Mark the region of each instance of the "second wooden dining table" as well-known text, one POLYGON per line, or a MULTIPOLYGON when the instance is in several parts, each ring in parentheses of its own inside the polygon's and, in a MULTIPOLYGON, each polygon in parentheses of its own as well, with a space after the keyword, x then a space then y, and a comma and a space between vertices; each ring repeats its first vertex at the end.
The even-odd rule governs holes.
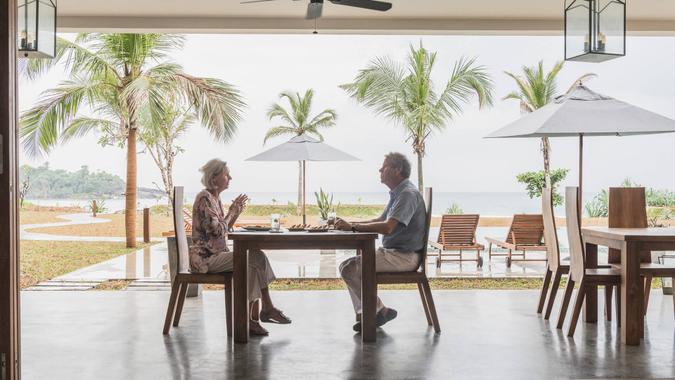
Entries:
MULTIPOLYGON (((675 251, 675 228, 624 228, 586 227, 581 230, 586 247, 585 258, 587 267, 596 268, 598 264, 598 245, 621 250, 621 287, 620 292, 621 308, 619 317, 621 321, 621 341, 628 345, 639 345, 644 333, 643 292, 643 280, 640 274, 640 256, 642 252, 661 251, 675 251)), ((597 287, 596 290, 588 293, 585 300, 584 321, 593 323, 597 321, 597 287)))
POLYGON ((275 250, 308 250, 331 249, 354 249, 362 256, 362 341, 367 342, 374 342, 376 338, 376 327, 375 322, 376 314, 377 292, 375 264, 375 243, 378 237, 376 233, 358 233, 340 231, 318 232, 247 232, 234 232, 227 235, 234 243, 233 293, 233 325, 234 339, 235 343, 247 343, 249 336, 249 309, 248 288, 248 250, 260 249, 269 255, 275 250))

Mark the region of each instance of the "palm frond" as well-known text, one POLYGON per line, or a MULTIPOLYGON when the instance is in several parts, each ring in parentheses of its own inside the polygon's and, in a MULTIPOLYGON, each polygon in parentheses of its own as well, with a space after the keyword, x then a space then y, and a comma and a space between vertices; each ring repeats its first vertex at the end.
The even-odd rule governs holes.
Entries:
POLYGON ((89 89, 86 83, 71 80, 65 81, 55 88, 45 91, 36 105, 22 114, 20 118, 20 137, 25 151, 31 156, 36 157, 47 153, 58 143, 61 133, 77 113, 89 89))
POLYGON ((331 108, 324 110, 309 121, 307 124, 308 125, 314 128, 323 128, 330 127, 334 126, 337 119, 337 112, 331 108))
POLYGON ((212 136, 218 141, 227 142, 231 140, 237 131, 237 124, 240 120, 245 103, 240 93, 235 87, 224 81, 218 79, 192 76, 182 72, 172 76, 186 98, 186 103, 193 107, 202 125, 207 128, 212 136))
POLYGON ((278 126, 276 127, 270 128, 266 133, 264 138, 263 145, 265 145, 267 141, 268 140, 275 137, 286 135, 297 135, 297 129, 285 126, 278 126))
POLYGON ((63 130, 60 138, 61 142, 65 143, 75 138, 81 137, 93 131, 101 130, 102 131, 113 131, 119 126, 119 121, 116 122, 104 119, 84 117, 79 117, 71 120, 69 124, 63 130))
POLYGON ((288 111, 278 104, 273 104, 270 108, 267 113, 268 119, 271 120, 275 118, 279 118, 287 123, 288 123, 288 127, 295 129, 299 129, 299 127, 295 120, 288 113, 288 111))

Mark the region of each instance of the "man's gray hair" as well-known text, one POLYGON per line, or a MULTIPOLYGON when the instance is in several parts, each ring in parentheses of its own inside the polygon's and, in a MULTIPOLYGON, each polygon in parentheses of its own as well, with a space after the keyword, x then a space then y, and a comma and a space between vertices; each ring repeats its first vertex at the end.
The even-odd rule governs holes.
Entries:
POLYGON ((205 165, 200 168, 200 172, 202 172, 202 177, 201 182, 207 190, 215 190, 215 179, 220 175, 222 175, 223 171, 229 170, 226 162, 216 158, 208 161, 205 165))
POLYGON ((411 173, 411 166, 410 162, 405 155, 397 152, 390 152, 389 154, 385 155, 385 159, 391 167, 395 169, 399 169, 401 177, 405 178, 409 178, 411 173))

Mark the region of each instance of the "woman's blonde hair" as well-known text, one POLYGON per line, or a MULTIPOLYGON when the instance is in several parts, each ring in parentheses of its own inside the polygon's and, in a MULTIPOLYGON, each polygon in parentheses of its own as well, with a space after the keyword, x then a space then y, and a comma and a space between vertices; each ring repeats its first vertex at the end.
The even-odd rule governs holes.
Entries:
POLYGON ((229 171, 229 169, 226 162, 216 158, 210 160, 203 166, 199 169, 202 173, 202 177, 201 182, 207 190, 214 190, 215 188, 214 180, 225 171, 229 171))

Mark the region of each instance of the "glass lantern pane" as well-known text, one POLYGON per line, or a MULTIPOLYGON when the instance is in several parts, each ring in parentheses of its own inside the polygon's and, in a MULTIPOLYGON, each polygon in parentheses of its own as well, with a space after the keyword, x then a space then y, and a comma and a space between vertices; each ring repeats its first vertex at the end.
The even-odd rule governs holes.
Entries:
POLYGON ((26 49, 27 40, 26 39, 27 35, 26 26, 26 19, 25 15, 26 11, 26 0, 21 0, 18 2, 17 23, 17 29, 18 33, 17 38, 17 48, 20 50, 26 49))
POLYGON ((35 0, 31 1, 24 1, 20 6, 18 10, 20 13, 18 14, 19 22, 19 42, 22 50, 32 50, 36 49, 37 29, 37 4, 35 0))
POLYGON ((589 32, 590 14, 588 1, 584 0, 577 0, 573 1, 569 1, 566 11, 566 30, 566 36, 565 40, 566 50, 566 59, 578 56, 587 53, 589 50, 590 37, 589 32))
MULTIPOLYGON (((624 40, 625 35, 624 24, 624 16, 625 4, 615 0, 599 1, 599 25, 598 42, 604 41, 604 51, 600 50, 598 51, 608 54, 613 54, 624 55, 624 40)), ((602 43, 599 47, 603 47, 602 43)))
POLYGON ((39 23, 38 27, 39 29, 39 43, 38 48, 39 52, 50 57, 55 57, 55 33, 56 9, 50 0, 39 0, 39 17, 38 15, 39 23))

